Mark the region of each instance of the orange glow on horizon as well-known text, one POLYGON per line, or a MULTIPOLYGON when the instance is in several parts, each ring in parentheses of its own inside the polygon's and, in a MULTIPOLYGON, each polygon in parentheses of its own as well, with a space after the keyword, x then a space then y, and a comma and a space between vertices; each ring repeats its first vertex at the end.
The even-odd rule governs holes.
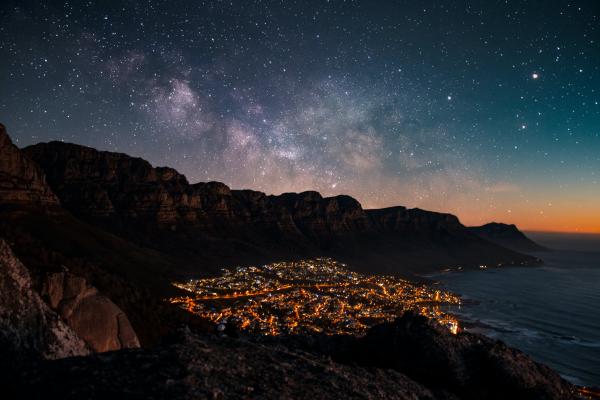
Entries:
POLYGON ((472 215, 464 211, 457 213, 462 223, 468 226, 481 225, 490 222, 500 222, 510 224, 514 224, 522 231, 554 232, 569 233, 600 234, 600 212, 597 205, 593 205, 574 207, 570 205, 559 205, 543 208, 527 204, 520 208, 505 210, 493 210, 487 215, 472 215))
POLYGON ((595 189, 584 188, 568 193, 558 191, 554 192, 553 188, 542 188, 532 187, 515 192, 497 193, 486 196, 469 193, 464 196, 451 198, 443 202, 436 198, 432 198, 418 205, 419 208, 427 209, 444 213, 451 213, 457 216, 465 226, 477 226, 492 222, 496 222, 516 225, 522 231, 600 234, 600 193, 595 189))
POLYGON ((600 216, 581 214, 573 214, 566 212, 562 214, 557 213, 546 218, 540 217, 539 213, 528 213, 524 210, 518 213, 513 211, 511 215, 499 213, 490 214, 488 218, 474 217, 467 215, 458 215, 462 223, 467 226, 476 226, 485 224, 491 222, 497 222, 516 225, 522 231, 530 231, 541 232, 593 234, 600 234, 600 216))

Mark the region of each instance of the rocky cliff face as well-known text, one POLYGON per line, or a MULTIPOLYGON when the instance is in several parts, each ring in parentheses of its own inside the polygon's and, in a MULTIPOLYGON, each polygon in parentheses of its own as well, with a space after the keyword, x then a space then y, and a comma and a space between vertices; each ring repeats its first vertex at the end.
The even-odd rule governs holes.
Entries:
POLYGON ((280 196, 268 196, 263 193, 249 190, 232 190, 220 182, 189 184, 184 176, 169 168, 154 168, 144 160, 117 153, 101 152, 87 147, 59 142, 51 142, 27 147, 24 152, 42 166, 52 186, 66 207, 77 214, 88 218, 111 217, 156 224, 168 228, 182 224, 201 227, 208 230, 219 230, 215 225, 234 226, 245 224, 260 224, 273 227, 290 234, 305 232, 317 237, 359 229, 369 228, 369 222, 359 203, 346 195, 324 199, 318 192, 291 193, 280 196))
POLYGON ((43 172, 36 163, 32 161, 19 150, 12 142, 7 134, 4 125, 0 124, 0 206, 4 207, 19 206, 26 206, 45 207, 58 205, 58 199, 53 193, 45 181, 43 172))
POLYGON ((106 217, 119 214, 124 217, 154 218, 159 223, 171 223, 176 221, 178 217, 175 204, 183 206, 193 203, 193 199, 189 199, 181 188, 189 186, 185 178, 172 169, 166 168, 152 168, 148 162, 119 153, 99 152, 90 148, 57 142, 52 142, 46 145, 31 146, 24 152, 42 166, 51 184, 62 199, 64 206, 75 213, 92 217, 106 217))
POLYGON ((222 183, 214 182, 189 184, 184 176, 169 168, 153 168, 147 161, 122 154, 98 151, 87 147, 51 141, 28 147, 23 152, 43 168, 50 184, 64 206, 78 217, 137 243, 185 260, 187 264, 209 269, 231 264, 265 262, 290 258, 329 255, 350 261, 365 271, 395 273, 400 264, 405 272, 447 265, 514 263, 529 263, 532 259, 492 244, 471 233, 452 215, 398 207, 379 210, 364 210, 356 200, 348 196, 323 197, 317 192, 291 193, 273 196, 250 190, 232 190, 222 183))
POLYGON ((87 147, 59 142, 49 142, 28 147, 23 151, 43 168, 51 184, 65 206, 77 214, 88 218, 112 216, 142 222, 150 222, 168 227, 179 224, 196 225, 215 230, 215 225, 230 225, 255 224, 269 225, 287 234, 301 234, 320 242, 327 242, 336 236, 374 232, 381 226, 387 230, 403 230, 409 225, 424 231, 447 224, 456 230, 463 227, 454 216, 427 212, 422 210, 407 210, 401 207, 365 212, 358 201, 348 196, 324 198, 317 192, 287 193, 277 196, 268 196, 263 193, 249 190, 232 190, 220 182, 189 184, 184 176, 169 168, 154 168, 146 161, 123 154, 98 151, 87 147), (378 220, 385 217, 392 218, 388 211, 402 211, 401 215, 394 212, 396 226, 378 220))
POLYGON ((427 239, 438 239, 448 236, 458 236, 467 238, 471 236, 464 228, 456 216, 449 214, 432 212, 419 209, 407 209, 401 206, 372 210, 366 210, 370 218, 379 229, 386 232, 399 233, 427 239))
POLYGON ((89 354, 89 348, 83 340, 54 312, 50 309, 33 289, 29 273, 25 267, 15 256, 6 242, 0 238, 0 346, 4 356, 0 363, 9 369, 10 363, 39 357, 52 359, 89 354))

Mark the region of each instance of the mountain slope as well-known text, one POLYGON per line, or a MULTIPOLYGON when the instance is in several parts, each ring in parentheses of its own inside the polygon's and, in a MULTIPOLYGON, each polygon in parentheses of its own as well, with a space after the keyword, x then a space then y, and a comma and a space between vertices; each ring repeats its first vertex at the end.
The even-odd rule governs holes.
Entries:
POLYGON ((514 225, 505 224, 492 222, 478 227, 470 227, 467 229, 484 239, 510 249, 521 252, 533 252, 548 251, 548 249, 538 244, 529 238, 524 234, 514 225))
POLYGON ((318 192, 288 193, 273 197, 252 190, 232 190, 224 184, 216 182, 190 184, 184 176, 170 168, 154 168, 146 161, 123 154, 100 151, 87 147, 59 142, 49 142, 27 147, 22 151, 42 167, 52 188, 65 208, 81 219, 135 243, 168 254, 177 264, 176 272, 182 274, 196 274, 214 271, 222 266, 268 262, 278 260, 328 255, 350 263, 354 268, 367 272, 381 272, 407 275, 429 271, 445 266, 491 264, 532 263, 536 260, 481 239, 463 226, 455 216, 399 207, 377 210, 364 210, 358 201, 348 196, 322 197, 318 192))

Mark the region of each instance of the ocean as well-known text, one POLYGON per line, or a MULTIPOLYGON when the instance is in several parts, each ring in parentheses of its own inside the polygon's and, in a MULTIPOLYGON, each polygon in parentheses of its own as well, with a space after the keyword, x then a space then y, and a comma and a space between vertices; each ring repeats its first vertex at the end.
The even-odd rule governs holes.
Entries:
POLYGON ((554 368, 566 379, 577 385, 600 386, 600 237, 584 236, 579 242, 575 236, 565 236, 564 241, 556 235, 541 235, 528 235, 542 245, 550 246, 558 250, 534 254, 544 260, 544 265, 537 267, 511 267, 439 274, 431 277, 437 280, 447 289, 462 295, 465 302, 460 308, 452 308, 452 312, 463 320, 468 330, 481 333, 501 340, 512 346, 520 349, 535 359, 554 368))

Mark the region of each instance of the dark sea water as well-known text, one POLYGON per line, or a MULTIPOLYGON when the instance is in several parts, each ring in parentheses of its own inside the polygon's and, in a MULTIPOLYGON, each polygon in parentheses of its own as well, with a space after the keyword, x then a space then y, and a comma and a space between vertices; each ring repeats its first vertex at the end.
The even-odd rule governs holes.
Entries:
MULTIPOLYGON (((441 282, 446 288, 462 295, 468 303, 472 300, 475 304, 466 304, 452 311, 464 320, 469 330, 481 333, 500 340, 527 353, 535 359, 554 368, 565 378, 576 384, 600 386, 600 245, 597 252, 562 250, 535 254, 546 261, 542 267, 514 267, 442 274, 433 277, 441 282)), ((580 248, 593 249, 587 246, 580 248)))

